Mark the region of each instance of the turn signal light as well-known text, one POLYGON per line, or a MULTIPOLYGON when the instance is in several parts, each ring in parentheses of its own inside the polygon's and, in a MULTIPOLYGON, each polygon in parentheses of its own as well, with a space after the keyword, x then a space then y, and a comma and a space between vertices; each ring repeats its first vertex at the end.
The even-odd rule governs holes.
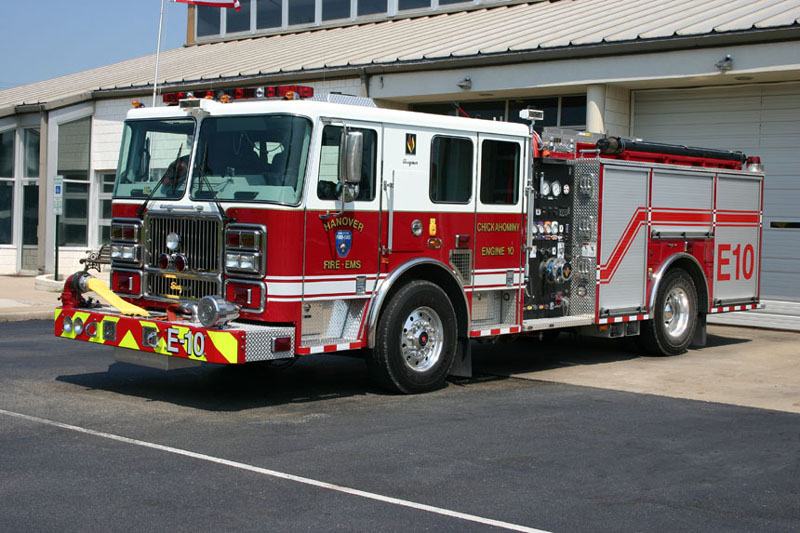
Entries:
POLYGON ((119 271, 113 271, 111 279, 111 288, 115 293, 137 295, 141 293, 141 279, 139 273, 119 271))
POLYGON ((243 310, 253 312, 262 309, 265 297, 265 287, 262 283, 242 282, 229 280, 226 285, 225 292, 225 298, 229 301, 240 306, 243 310))
POLYGON ((292 346, 292 341, 291 337, 278 337, 273 340, 273 353, 282 352, 286 352, 291 350, 292 346))

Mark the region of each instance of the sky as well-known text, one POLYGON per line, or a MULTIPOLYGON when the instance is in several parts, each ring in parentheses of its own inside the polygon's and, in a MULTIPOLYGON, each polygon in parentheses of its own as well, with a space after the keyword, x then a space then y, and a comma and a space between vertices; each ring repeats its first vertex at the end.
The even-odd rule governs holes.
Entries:
MULTIPOLYGON (((2 0, 3 7, 0 22, 0 90, 156 53, 158 29, 161 0, 2 0)), ((162 51, 183 46, 186 35, 187 5, 165 0, 162 51)))

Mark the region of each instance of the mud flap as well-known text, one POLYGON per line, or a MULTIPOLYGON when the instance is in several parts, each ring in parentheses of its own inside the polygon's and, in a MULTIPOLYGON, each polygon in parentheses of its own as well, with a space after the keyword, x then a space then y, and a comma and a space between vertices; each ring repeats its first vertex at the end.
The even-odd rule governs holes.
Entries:
POLYGON ((449 371, 450 376, 465 378, 472 378, 472 372, 471 341, 467 338, 459 338, 457 344, 455 357, 449 371))
POLYGON ((706 346, 707 342, 706 328, 707 322, 706 320, 707 316, 705 313, 699 313, 697 319, 697 324, 693 338, 690 346, 697 348, 706 346))

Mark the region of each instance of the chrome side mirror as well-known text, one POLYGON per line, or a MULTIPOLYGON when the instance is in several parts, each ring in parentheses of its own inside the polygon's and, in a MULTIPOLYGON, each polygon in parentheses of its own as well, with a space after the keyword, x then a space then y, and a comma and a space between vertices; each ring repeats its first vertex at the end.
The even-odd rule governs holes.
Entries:
POLYGON ((340 143, 339 174, 340 181, 344 184, 358 184, 361 180, 363 149, 363 134, 360 132, 350 131, 345 128, 342 135, 342 142, 340 143))

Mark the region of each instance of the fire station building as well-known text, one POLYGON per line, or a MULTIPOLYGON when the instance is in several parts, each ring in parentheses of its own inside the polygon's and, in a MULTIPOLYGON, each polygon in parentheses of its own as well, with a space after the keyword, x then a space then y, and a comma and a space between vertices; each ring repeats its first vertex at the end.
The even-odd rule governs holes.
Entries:
MULTIPOLYGON (((726 322, 759 324, 800 329, 800 83, 800 1, 758 0, 644 0, 637 2, 601 0, 503 1, 495 0, 241 0, 241 10, 188 6, 186 46, 160 53, 158 92, 220 90, 268 85, 302 84, 313 87, 317 95, 335 92, 372 98, 378 106, 442 114, 459 114, 492 120, 518 121, 518 111, 531 106, 544 111, 544 125, 695 146, 737 150, 761 157, 767 172, 764 200, 761 297, 768 308, 758 313, 725 315, 726 322)), ((54 272, 56 232, 59 240, 59 269, 64 275, 79 268, 78 259, 109 240, 110 207, 123 120, 134 99, 151 107, 155 59, 152 55, 0 92, 0 273, 54 272), (55 223, 53 182, 63 176, 63 213, 55 223)))

